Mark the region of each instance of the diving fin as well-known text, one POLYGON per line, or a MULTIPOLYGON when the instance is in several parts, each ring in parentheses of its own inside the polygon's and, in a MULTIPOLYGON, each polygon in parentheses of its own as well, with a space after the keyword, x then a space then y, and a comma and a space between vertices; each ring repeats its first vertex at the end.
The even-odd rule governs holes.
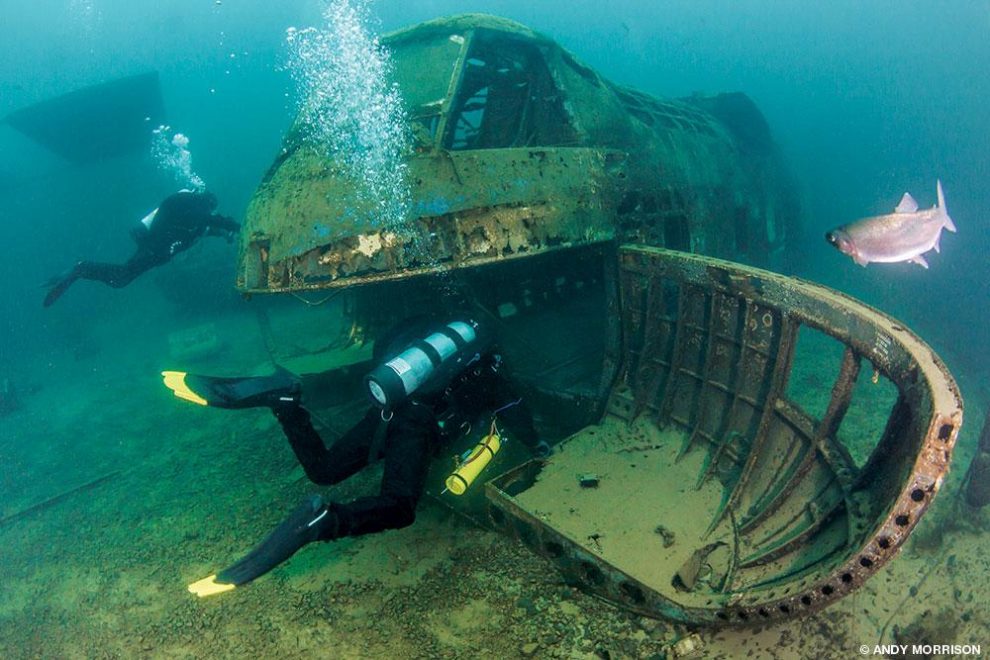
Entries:
POLYGON ((226 592, 234 589, 237 585, 230 583, 225 583, 217 582, 217 576, 215 574, 191 584, 187 587, 188 591, 200 597, 204 597, 226 592))
POLYGON ((292 373, 279 367, 275 374, 269 376, 224 378, 191 374, 185 372, 169 371, 162 372, 165 386, 172 390, 177 397, 200 405, 234 409, 257 407, 274 407, 294 404, 298 405, 301 399, 301 381, 292 373))
POLYGON ((43 306, 47 308, 54 304, 69 288, 69 287, 79 279, 79 271, 78 265, 63 275, 52 278, 43 286, 49 289, 43 301, 43 306))
POLYGON ((330 540, 337 537, 339 522, 335 510, 317 494, 307 498, 263 541, 240 560, 223 570, 188 585, 188 590, 201 598, 225 592, 254 580, 270 571, 288 559, 306 544, 319 540, 330 540))

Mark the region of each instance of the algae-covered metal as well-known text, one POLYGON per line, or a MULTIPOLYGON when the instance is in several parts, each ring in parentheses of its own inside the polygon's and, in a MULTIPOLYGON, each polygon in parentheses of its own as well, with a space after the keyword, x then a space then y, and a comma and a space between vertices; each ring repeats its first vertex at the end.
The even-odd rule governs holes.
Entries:
MULTIPOLYGON (((797 210, 793 190, 761 114, 742 93, 663 100, 610 83, 551 40, 509 20, 467 14, 426 23, 385 37, 410 119, 414 147, 403 159, 411 195, 407 216, 399 223, 381 221, 377 203, 363 198, 344 164, 330 160, 306 138, 302 119, 290 131, 283 150, 251 200, 241 244, 238 285, 245 292, 299 291, 380 282, 342 298, 348 347, 407 317, 465 303, 497 327, 502 351, 545 426, 571 435, 548 463, 527 462, 488 482, 481 507, 495 524, 554 561, 568 578, 633 611, 695 623, 760 621, 810 611, 849 593, 896 553, 941 485, 962 419, 962 403, 952 378, 930 348, 895 320, 829 289, 717 258, 767 265, 796 235, 797 210), (462 268, 441 296, 434 280, 410 275, 462 268), (809 334, 832 342, 837 352, 799 350, 809 334)), ((322 337, 327 324, 308 313, 291 334, 292 347, 309 328, 322 337)), ((482 496, 477 486, 455 505, 467 509, 482 496)), ((365 350, 343 361, 352 365, 369 358, 365 350)))
POLYGON ((556 563, 566 577, 623 606, 645 614, 694 623, 757 622, 813 611, 853 591, 896 554, 942 485, 962 420, 962 401, 954 380, 929 346, 892 318, 825 287, 721 260, 653 248, 626 246, 619 251, 621 310, 621 364, 603 420, 572 435, 545 466, 533 461, 510 471, 486 485, 492 521, 556 563), (581 488, 577 476, 590 471, 600 475, 593 490, 581 488), (838 349, 831 358, 816 341, 831 342, 838 349), (813 349, 797 350, 807 340, 813 349))
POLYGON ((374 203, 363 201, 340 163, 330 161, 305 136, 304 122, 297 120, 280 154, 250 202, 240 252, 238 287, 245 292, 271 292, 338 287, 523 257, 619 239, 764 263, 791 238, 798 213, 792 190, 761 114, 742 93, 663 100, 610 83, 551 40, 511 21, 483 15, 465 15, 431 21, 387 36, 381 41, 391 51, 396 80, 407 107, 414 148, 404 159, 411 196, 407 218, 398 225, 381 222, 374 203))

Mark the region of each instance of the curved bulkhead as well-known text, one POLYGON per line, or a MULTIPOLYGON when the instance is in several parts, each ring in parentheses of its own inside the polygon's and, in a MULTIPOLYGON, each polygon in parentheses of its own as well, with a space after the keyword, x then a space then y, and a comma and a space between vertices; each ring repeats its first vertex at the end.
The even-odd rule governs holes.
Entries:
POLYGON ((956 384, 933 350, 894 319, 825 287, 712 258, 638 246, 620 249, 622 359, 603 420, 572 435, 545 465, 531 463, 511 470, 487 484, 492 522, 556 563, 568 578, 614 602, 643 613, 693 623, 752 623, 814 611, 856 589, 896 554, 941 487, 962 420, 962 401, 956 384))

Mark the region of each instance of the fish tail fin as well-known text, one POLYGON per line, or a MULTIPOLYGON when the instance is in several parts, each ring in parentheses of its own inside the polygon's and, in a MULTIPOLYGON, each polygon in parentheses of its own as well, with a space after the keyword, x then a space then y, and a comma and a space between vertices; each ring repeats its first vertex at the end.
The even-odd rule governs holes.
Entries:
POLYGON ((948 214, 945 201, 944 193, 942 187, 941 181, 937 179, 937 205, 944 219, 944 227, 950 231, 955 232, 957 231, 956 227, 948 214))

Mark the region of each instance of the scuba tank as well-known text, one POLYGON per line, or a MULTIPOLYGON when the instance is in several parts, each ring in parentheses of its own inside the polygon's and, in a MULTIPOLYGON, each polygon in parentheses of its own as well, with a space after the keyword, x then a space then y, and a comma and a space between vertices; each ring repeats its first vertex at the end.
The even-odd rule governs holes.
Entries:
POLYGON ((373 403, 385 410, 393 410, 416 392, 430 393, 442 390, 456 375, 478 360, 491 345, 490 337, 482 332, 478 323, 471 320, 449 322, 421 340, 414 341, 394 357, 379 365, 366 376, 365 383, 373 403))
POLYGON ((489 433, 483 437, 475 447, 464 457, 455 470, 445 481, 446 489, 454 495, 462 495, 494 457, 501 447, 501 438, 493 419, 489 433))

